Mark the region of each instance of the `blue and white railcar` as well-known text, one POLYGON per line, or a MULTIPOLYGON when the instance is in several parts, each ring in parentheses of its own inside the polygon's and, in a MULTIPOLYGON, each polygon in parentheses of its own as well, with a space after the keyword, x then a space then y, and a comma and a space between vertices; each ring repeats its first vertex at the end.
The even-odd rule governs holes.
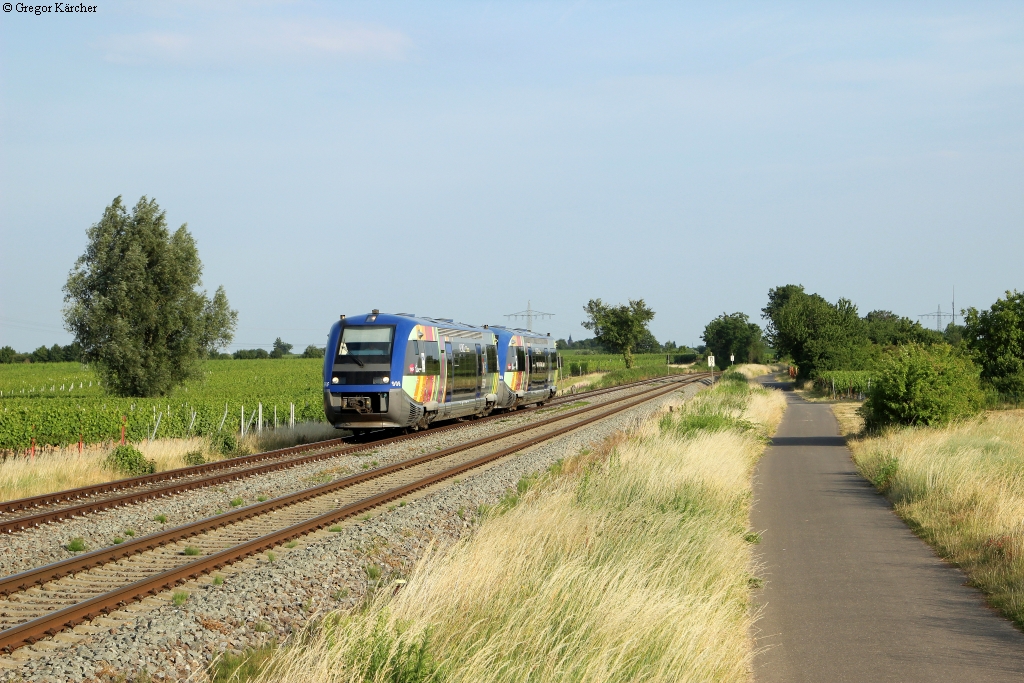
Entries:
POLYGON ((497 405, 500 376, 496 334, 487 327, 468 326, 448 320, 419 317, 408 314, 383 314, 375 310, 368 314, 341 318, 331 327, 323 368, 324 406, 327 419, 338 428, 361 430, 388 428, 424 428, 435 421, 490 413, 497 405))
POLYGON ((493 326, 489 328, 497 334, 498 359, 501 370, 501 380, 497 393, 497 408, 510 409, 529 404, 542 404, 555 395, 557 388, 556 384, 560 362, 555 345, 549 335, 543 336, 527 330, 493 326))

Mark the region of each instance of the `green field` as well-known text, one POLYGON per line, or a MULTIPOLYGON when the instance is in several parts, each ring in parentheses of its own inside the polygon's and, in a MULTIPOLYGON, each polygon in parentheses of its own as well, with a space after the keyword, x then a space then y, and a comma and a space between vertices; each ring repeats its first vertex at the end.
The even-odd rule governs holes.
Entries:
MULTIPOLYGON (((578 353, 571 351, 560 351, 563 361, 563 374, 567 376, 584 374, 596 372, 607 372, 626 369, 622 354, 600 354, 578 353)), ((652 354, 634 354, 634 368, 642 368, 665 367, 667 354, 663 353, 656 353, 652 354)))
MULTIPOLYGON (((63 446, 77 442, 96 443, 119 439, 121 426, 125 423, 127 440, 207 435, 222 430, 238 433, 244 407, 248 433, 258 404, 262 404, 264 424, 273 425, 275 407, 279 424, 287 423, 291 403, 295 406, 296 422, 323 421, 321 359, 286 358, 263 360, 220 360, 203 362, 202 376, 163 398, 120 398, 107 395, 94 371, 78 363, 0 364, 0 450, 7 451, 29 448, 33 438, 38 446, 63 446)), ((643 379, 665 370, 665 354, 637 354, 634 369, 626 372, 622 355, 564 352, 564 376, 601 372, 610 373, 602 386, 643 379)))
POLYGON ((200 378, 189 382, 169 396, 160 398, 119 398, 106 395, 94 372, 78 363, 14 364, 0 365, 0 450, 26 449, 34 438, 37 445, 61 446, 77 442, 80 437, 88 444, 119 439, 122 423, 126 422, 127 440, 136 441, 154 436, 160 438, 210 434, 220 429, 239 432, 243 406, 247 423, 261 402, 264 422, 273 426, 275 407, 279 424, 287 423, 291 403, 295 405, 296 421, 323 421, 321 359, 288 358, 267 360, 205 361, 200 378))

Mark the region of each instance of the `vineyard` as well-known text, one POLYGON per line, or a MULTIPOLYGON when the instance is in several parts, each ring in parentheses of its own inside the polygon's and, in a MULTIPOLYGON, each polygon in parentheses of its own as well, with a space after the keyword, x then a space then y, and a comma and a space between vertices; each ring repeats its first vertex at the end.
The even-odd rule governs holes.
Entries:
POLYGON ((869 371, 838 370, 834 371, 819 371, 816 375, 814 381, 814 387, 821 392, 827 393, 834 397, 854 397, 861 396, 867 393, 870 387, 872 373, 869 371))
POLYGON ((223 431, 240 432, 243 412, 247 431, 257 428, 258 406, 262 406, 263 425, 287 424, 294 408, 295 422, 325 420, 322 405, 322 361, 318 359, 283 359, 278 360, 258 360, 206 361, 202 367, 202 376, 177 390, 170 396, 159 398, 122 398, 106 395, 96 375, 80 363, 18 364, 0 366, 0 450, 8 451, 29 448, 33 441, 40 446, 61 446, 79 442, 92 443, 119 440, 123 426, 127 440, 136 442, 147 438, 201 436, 223 431))
MULTIPOLYGON (((584 354, 571 351, 560 351, 563 361, 563 375, 568 376, 574 376, 597 372, 607 372, 626 369, 622 354, 584 354)), ((634 368, 646 368, 659 367, 664 368, 670 359, 673 363, 684 362, 693 362, 691 358, 676 354, 656 353, 652 354, 634 354, 634 368)))

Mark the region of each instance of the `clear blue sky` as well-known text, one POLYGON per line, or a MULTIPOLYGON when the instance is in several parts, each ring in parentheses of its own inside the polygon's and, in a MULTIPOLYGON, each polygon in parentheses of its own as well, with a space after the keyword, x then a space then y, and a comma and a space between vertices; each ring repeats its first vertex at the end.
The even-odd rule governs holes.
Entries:
POLYGON ((133 205, 143 193, 158 200, 173 227, 187 222, 199 245, 209 291, 223 284, 240 318, 235 347, 268 346, 277 335, 298 346, 322 342, 336 315, 377 308, 494 324, 531 303, 557 316, 537 326, 557 336, 584 336, 582 307, 590 297, 617 303, 642 296, 658 312, 651 328, 659 339, 696 344, 707 320, 723 312, 743 311, 758 319, 769 287, 798 282, 832 300, 846 295, 865 312, 883 307, 911 317, 951 303, 987 307, 1006 289, 1024 289, 1024 3, 562 3, 122 2, 91 0, 99 11, 84 15, 0 13, 0 344, 23 350, 70 340, 61 323, 62 284, 85 243, 85 232, 117 194, 133 205))

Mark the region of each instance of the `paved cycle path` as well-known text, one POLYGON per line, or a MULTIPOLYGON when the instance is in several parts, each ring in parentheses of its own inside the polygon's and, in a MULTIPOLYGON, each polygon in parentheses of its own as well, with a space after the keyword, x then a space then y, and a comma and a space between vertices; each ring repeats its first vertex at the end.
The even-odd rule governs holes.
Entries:
POLYGON ((865 681, 1024 681, 1024 635, 985 604, 979 591, 963 585, 966 575, 943 562, 895 516, 886 500, 857 472, 828 405, 807 402, 787 391, 788 409, 776 435, 757 468, 754 481, 753 529, 763 532, 756 554, 767 584, 754 597, 763 611, 755 627, 756 648, 754 672, 757 683, 787 682, 865 681))

